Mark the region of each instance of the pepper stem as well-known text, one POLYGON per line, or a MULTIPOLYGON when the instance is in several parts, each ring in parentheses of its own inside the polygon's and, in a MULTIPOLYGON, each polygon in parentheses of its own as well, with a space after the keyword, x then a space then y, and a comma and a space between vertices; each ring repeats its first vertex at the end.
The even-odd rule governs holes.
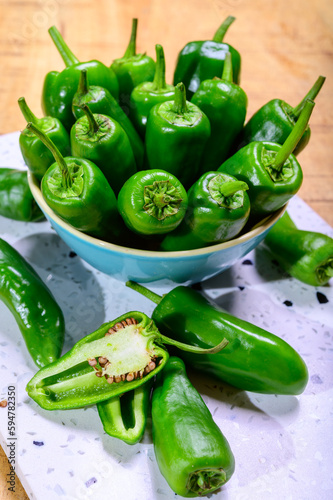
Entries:
POLYGON ((153 302, 157 304, 159 304, 162 299, 162 297, 145 287, 133 281, 126 281, 126 286, 141 294, 153 302))
POLYGON ((48 31, 61 56, 67 68, 68 67, 79 63, 79 61, 70 49, 66 43, 58 30, 55 26, 52 26, 48 31))
POLYGON ((320 91, 327 77, 321 76, 320 75, 314 84, 306 95, 301 101, 292 111, 289 115, 296 121, 297 121, 304 107, 307 100, 314 100, 320 91))
POLYGON ((174 113, 181 115, 187 112, 187 108, 186 93, 185 85, 181 82, 176 85, 175 90, 174 102, 172 108, 171 108, 174 113))
POLYGON ((44 144, 51 152, 62 173, 62 183, 64 188, 68 188, 72 186, 73 181, 64 158, 56 146, 48 136, 43 132, 34 124, 30 121, 27 125, 27 129, 31 130, 44 144))
POLYGON ((153 82, 152 87, 155 90, 160 90, 166 88, 165 67, 165 58, 164 51, 162 46, 158 44, 155 45, 156 57, 156 62, 155 73, 153 82))
POLYGON ((213 38, 212 41, 220 43, 222 43, 225 35, 227 31, 230 26, 236 19, 236 18, 232 16, 228 16, 223 22, 220 26, 215 33, 213 38))
POLYGON ((77 88, 78 93, 86 95, 89 91, 88 78, 87 69, 82 69, 80 73, 80 77, 79 81, 78 90, 77 88))
POLYGON ((34 114, 28 106, 26 102, 24 97, 20 97, 18 100, 18 103, 22 113, 26 121, 29 122, 36 124, 38 124, 39 120, 34 114))
POLYGON ((132 22, 132 28, 131 33, 130 40, 124 55, 123 58, 130 58, 136 55, 136 43, 137 31, 138 19, 133 17, 132 22))
POLYGON ((281 171, 284 164, 288 158, 290 154, 294 151, 306 128, 308 124, 311 114, 315 105, 314 101, 306 100, 305 104, 300 116, 288 137, 277 153, 271 165, 270 165, 274 170, 281 171))
POLYGON ((83 104, 83 105, 79 107, 83 110, 88 120, 89 124, 89 134, 92 135, 93 135, 98 132, 99 128, 99 126, 92 112, 87 104, 83 104))
POLYGON ((233 196, 236 192, 241 191, 245 191, 249 189, 248 185, 245 182, 241 181, 232 181, 228 182, 224 182, 219 188, 220 193, 225 197, 233 196))
POLYGON ((159 336, 165 345, 166 344, 171 345, 180 349, 184 351, 190 352, 198 354, 213 354, 218 352, 225 348, 229 343, 227 339, 225 338, 217 345, 211 348, 201 348, 197 346, 189 345, 169 338, 159 333, 159 336))
POLYGON ((226 81, 229 82, 233 82, 233 75, 232 60, 231 53, 228 51, 225 56, 224 62, 223 71, 221 79, 226 81))

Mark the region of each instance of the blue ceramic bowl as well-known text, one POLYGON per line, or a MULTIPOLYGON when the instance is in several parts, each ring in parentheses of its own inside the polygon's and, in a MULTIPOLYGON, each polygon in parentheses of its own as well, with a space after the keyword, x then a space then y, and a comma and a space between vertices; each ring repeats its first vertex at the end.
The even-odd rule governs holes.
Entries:
POLYGON ((36 201, 58 235, 75 253, 95 268, 122 281, 132 280, 144 283, 155 282, 159 281, 190 284, 205 280, 216 275, 229 268, 237 261, 243 257, 260 243, 274 224, 283 214, 285 207, 276 212, 266 219, 258 226, 237 238, 230 241, 195 250, 168 252, 161 252, 128 248, 105 242, 85 234, 75 229, 58 217, 48 206, 44 200, 37 179, 29 172, 28 176, 30 188, 36 201))

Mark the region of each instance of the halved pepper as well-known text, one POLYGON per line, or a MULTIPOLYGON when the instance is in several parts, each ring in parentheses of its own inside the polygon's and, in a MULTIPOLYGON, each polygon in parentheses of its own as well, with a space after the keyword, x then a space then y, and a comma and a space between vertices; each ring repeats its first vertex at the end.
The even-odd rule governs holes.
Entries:
MULTIPOLYGON (((139 387, 157 374, 164 366, 169 356, 167 351, 161 344, 177 345, 182 349, 188 349, 195 352, 205 352, 200 348, 189 346, 167 338, 159 332, 154 322, 142 312, 133 311, 119 317, 111 322, 105 323, 98 329, 77 342, 71 350, 54 363, 38 371, 28 384, 26 389, 30 397, 34 400, 43 408, 48 410, 76 408, 107 400, 139 387)), ((225 339, 209 351, 216 352, 225 347, 226 343, 225 339)))

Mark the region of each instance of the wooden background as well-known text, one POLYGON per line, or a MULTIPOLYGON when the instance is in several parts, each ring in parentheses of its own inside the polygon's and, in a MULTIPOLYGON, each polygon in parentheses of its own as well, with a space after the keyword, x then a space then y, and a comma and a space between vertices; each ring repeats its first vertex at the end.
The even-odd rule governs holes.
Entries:
MULTIPOLYGON (((0 45, 1 67, 0 93, 1 97, 0 134, 22 129, 26 125, 17 104, 17 98, 24 96, 35 115, 41 115, 40 99, 44 76, 49 70, 63 70, 64 65, 47 31, 51 25, 56 25, 79 60, 99 59, 108 65, 116 58, 123 55, 129 38, 132 17, 139 18, 137 48, 154 57, 156 43, 162 44, 166 53, 167 77, 171 83, 177 53, 188 41, 210 39, 225 17, 232 14, 237 18, 224 39, 242 53, 242 86, 249 98, 248 117, 271 98, 282 98, 295 107, 320 74, 328 77, 317 99, 311 122, 312 136, 309 144, 299 157, 304 173, 304 180, 299 195, 333 227, 333 169, 332 165, 333 129, 332 91, 333 87, 333 9, 331 0, 120 0, 39 0, 0 0, 0 45)), ((7 491, 6 476, 8 465, 4 454, 0 448, 0 500, 27 498, 18 481, 16 494, 7 491)))

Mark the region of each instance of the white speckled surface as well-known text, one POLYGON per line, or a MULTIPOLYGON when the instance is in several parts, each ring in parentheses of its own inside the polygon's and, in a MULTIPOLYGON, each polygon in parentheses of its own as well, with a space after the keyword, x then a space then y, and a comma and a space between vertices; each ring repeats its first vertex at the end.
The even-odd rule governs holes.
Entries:
MULTIPOLYGON (((202 291, 230 312, 281 336, 299 351, 308 365, 310 380, 304 393, 297 397, 261 395, 243 392, 209 379, 190 375, 232 448, 236 459, 236 472, 228 484, 211 498, 222 500, 318 500, 333 498, 332 452, 333 372, 333 280, 328 286, 312 288, 286 276, 272 261, 267 251, 261 246, 229 270, 201 285, 202 291)), ((30 498, 40 500, 82 500, 101 497, 113 500, 169 500, 177 498, 159 472, 156 464, 149 425, 142 442, 132 447, 104 434, 95 406, 86 409, 49 412, 41 409, 25 394, 25 385, 37 369, 28 354, 15 321, 4 305, 0 302, 0 400, 6 397, 8 385, 16 385, 17 422, 16 470, 30 498)), ((25 224, 0 217, 0 235, 16 248, 33 266, 52 291, 64 312, 67 328, 64 352, 68 350, 75 341, 96 329, 103 322, 134 309, 150 314, 154 305, 119 282, 96 271, 79 259, 58 237, 47 222, 25 224)), ((317 230, 333 236, 333 229, 296 196, 289 205, 289 212, 300 228, 317 230)), ((0 137, 0 166, 24 167, 18 146, 18 132, 0 137)), ((3 447, 8 454, 7 408, 0 408, 0 438, 3 447)), ((155 284, 151 288, 160 294, 170 290, 169 286, 155 284)))

